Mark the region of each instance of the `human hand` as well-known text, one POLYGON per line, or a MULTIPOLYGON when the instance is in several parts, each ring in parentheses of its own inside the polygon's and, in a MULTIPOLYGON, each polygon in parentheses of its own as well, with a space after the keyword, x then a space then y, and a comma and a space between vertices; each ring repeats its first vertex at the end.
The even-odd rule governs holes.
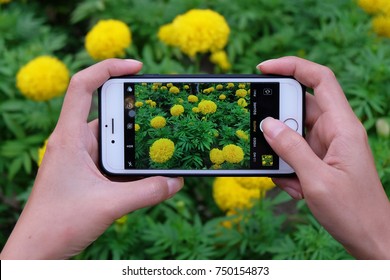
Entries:
POLYGON ((358 258, 369 259, 383 259, 390 258, 390 203, 384 191, 378 176, 368 142, 366 131, 355 115, 333 73, 329 68, 301 59, 293 57, 287 57, 279 59, 267 61, 257 66, 264 74, 272 74, 291 75, 308 87, 314 89, 314 95, 306 93, 306 141, 298 134, 290 129, 280 121, 270 118, 265 119, 262 126, 265 138, 278 155, 294 168, 298 178, 281 178, 273 179, 275 183, 290 194, 293 198, 300 199, 304 197, 308 206, 313 214, 329 233, 337 240, 353 255, 358 258))
POLYGON ((174 195, 183 185, 182 178, 153 177, 133 182, 113 182, 102 175, 97 167, 98 157, 98 124, 97 120, 87 123, 93 92, 111 76, 117 76, 137 73, 142 67, 142 63, 132 60, 109 59, 96 64, 74 75, 70 83, 65 97, 61 114, 56 127, 49 139, 45 155, 37 175, 32 192, 24 209, 14 229, 1 254, 1 259, 61 259, 68 258, 78 253, 99 237, 114 220, 128 213, 140 208, 156 204, 174 195))

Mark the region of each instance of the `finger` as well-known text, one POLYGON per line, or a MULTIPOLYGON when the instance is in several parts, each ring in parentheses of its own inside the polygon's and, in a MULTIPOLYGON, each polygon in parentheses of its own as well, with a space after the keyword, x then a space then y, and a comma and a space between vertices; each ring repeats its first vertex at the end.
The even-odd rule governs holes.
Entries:
POLYGON ((338 114, 353 113, 341 88, 332 71, 327 67, 296 57, 285 57, 280 59, 270 60, 262 63, 258 65, 259 70, 266 74, 278 74, 282 75, 293 76, 300 82, 308 87, 313 88, 314 90, 318 105, 323 112, 332 112, 338 114))
POLYGON ((109 186, 113 209, 112 208, 113 219, 118 218, 128 213, 141 208, 154 205, 171 197, 183 187, 183 178, 153 177, 142 179, 142 180, 130 182, 118 182, 114 184, 111 181, 109 186))
POLYGON ((137 73, 142 67, 142 63, 138 61, 134 60, 108 59, 91 66, 79 72, 72 77, 65 97, 60 117, 59 122, 71 125, 85 123, 88 117, 91 105, 92 97, 93 92, 111 77, 137 73))
MULTIPOLYGON (((93 137, 97 140, 93 142, 96 143, 98 142, 98 119, 96 119, 88 123, 89 129, 93 136, 93 137)), ((98 162, 98 156, 99 158, 98 151, 98 147, 95 145, 90 145, 88 151, 92 159, 97 166, 98 162)))
POLYGON ((302 178, 309 178, 319 170, 322 170, 324 163, 320 160, 307 143, 300 135, 281 122, 270 117, 267 117, 263 122, 262 126, 265 138, 274 151, 285 161, 292 167, 302 182, 302 178))
POLYGON ((98 119, 95 119, 88 123, 88 127, 89 126, 91 132, 92 132, 94 136, 98 141, 98 136, 99 134, 98 129, 99 129, 98 125, 99 125, 98 119))
POLYGON ((273 182, 280 188, 285 191, 294 199, 299 200, 304 198, 303 192, 298 178, 294 177, 295 178, 272 178, 273 182))
POLYGON ((306 93, 306 109, 305 114, 306 112, 305 121, 305 125, 308 130, 311 130, 314 124, 315 124, 322 113, 322 112, 317 103, 315 98, 316 97, 309 93, 306 93))

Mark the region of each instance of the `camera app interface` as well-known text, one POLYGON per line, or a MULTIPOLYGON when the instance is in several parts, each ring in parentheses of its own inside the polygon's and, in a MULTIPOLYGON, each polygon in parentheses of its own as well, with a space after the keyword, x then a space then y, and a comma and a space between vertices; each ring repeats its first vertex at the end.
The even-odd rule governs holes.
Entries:
POLYGON ((124 151, 124 169, 259 169, 279 169, 279 159, 265 140, 259 126, 261 120, 268 116, 279 118, 279 83, 250 83, 214 82, 212 83, 125 83, 123 88, 124 98, 124 151))

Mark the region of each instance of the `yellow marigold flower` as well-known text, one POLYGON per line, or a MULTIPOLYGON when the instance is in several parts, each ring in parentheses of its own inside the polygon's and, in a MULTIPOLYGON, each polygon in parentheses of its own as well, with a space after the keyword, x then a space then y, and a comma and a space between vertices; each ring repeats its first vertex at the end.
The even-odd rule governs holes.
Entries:
POLYGON ((379 35, 382 36, 390 38, 390 16, 380 15, 374 18, 372 22, 374 31, 379 35))
POLYGON ((390 14, 390 2, 387 0, 359 0, 358 3, 359 6, 365 11, 370 14, 380 13, 389 14, 390 14))
POLYGON ((162 26, 159 31, 158 34, 159 39, 168 45, 179 47, 181 51, 191 57, 193 57, 198 53, 214 52, 223 49, 227 43, 230 29, 224 17, 214 11, 207 9, 192 9, 184 14, 177 16, 172 23, 162 26))
POLYGON ((200 111, 198 107, 193 107, 192 110, 192 112, 197 113, 201 112, 200 111))
POLYGON ((0 4, 5 4, 11 2, 11 0, 0 0, 0 4))
POLYGON ((265 177, 235 177, 236 182, 242 186, 243 188, 250 189, 256 189, 260 190, 267 191, 271 189, 276 186, 275 185, 271 178, 265 177))
POLYGON ((171 83, 167 83, 166 87, 167 86, 169 88, 173 86, 173 84, 171 83))
POLYGON ((162 128, 166 126, 166 119, 164 117, 160 116, 157 116, 152 119, 151 118, 150 124, 152 127, 158 129, 158 128, 162 128))
POLYGON ((188 90, 190 88, 189 85, 184 85, 183 89, 184 88, 186 90, 188 90))
POLYGON ((251 189, 243 188, 234 178, 226 177, 217 177, 213 184, 213 198, 217 205, 222 211, 226 211, 238 209, 247 209, 252 207, 254 200, 260 199, 262 194, 259 190, 255 189, 251 189))
POLYGON ((87 33, 85 41, 85 47, 87 51, 92 58, 96 60, 101 60, 114 57, 123 57, 125 54, 125 49, 130 46, 132 38, 131 37, 131 31, 129 27, 123 22, 118 20, 108 19, 110 20, 101 20, 87 33))
POLYGON ((221 165, 215 164, 213 164, 210 168, 210 169, 215 170, 221 169, 221 165))
POLYGON ((246 88, 246 84, 242 83, 240 83, 238 87, 241 89, 245 89, 246 88))
POLYGON ((175 146, 173 142, 169 139, 165 138, 163 138, 156 140, 151 146, 149 151, 149 155, 152 161, 158 163, 164 163, 168 161, 173 155, 175 150, 175 146))
POLYGON ((234 88, 234 83, 228 83, 227 86, 228 89, 233 88, 234 88))
POLYGON ((249 137, 247 133, 246 133, 242 130, 237 130, 236 132, 236 136, 239 137, 239 138, 244 140, 247 141, 249 140, 249 137))
POLYGON ((210 61, 215 64, 219 66, 218 67, 224 71, 226 71, 230 69, 231 67, 231 65, 228 59, 226 52, 222 50, 214 52, 213 52, 210 57, 210 61))
POLYGON ((65 64, 56 58, 49 56, 39 56, 26 64, 19 70, 16 76, 16 85, 22 94, 28 98, 37 101, 45 101, 62 95, 65 91, 68 85, 70 78, 69 72, 65 64))
POLYGON ((154 100, 149 99, 145 101, 145 103, 150 105, 153 101, 154 100))
POLYGON ((244 98, 240 98, 237 102, 237 103, 239 106, 244 108, 245 107, 248 105, 245 99, 244 98))
POLYGON ((135 130, 136 132, 140 130, 140 125, 139 124, 135 124, 135 130))
POLYGON ((228 229, 230 229, 234 226, 238 224, 242 219, 242 217, 240 216, 236 216, 237 214, 237 211, 232 209, 227 211, 226 216, 227 217, 235 216, 235 218, 224 221, 220 224, 224 227, 228 229))
POLYGON ((179 88, 175 86, 171 86, 169 89, 169 92, 174 94, 178 94, 180 92, 179 88))
POLYGON ((218 84, 216 87, 217 90, 222 90, 223 89, 223 85, 222 84, 218 84))
POLYGON ((234 94, 238 97, 241 97, 242 98, 246 96, 247 95, 247 91, 245 89, 239 88, 241 89, 236 90, 236 94, 234 94))
POLYGON ((125 215, 120 218, 115 220, 115 224, 119 225, 123 225, 127 222, 128 218, 127 215, 125 215))
POLYGON ((153 101, 150 103, 150 107, 155 108, 157 104, 155 101, 153 101))
POLYGON ((40 166, 42 162, 44 155, 46 151, 48 140, 48 139, 44 142, 43 146, 38 149, 38 158, 37 165, 40 166))
POLYGON ((142 107, 143 106, 143 102, 139 101, 137 101, 136 103, 135 101, 135 106, 138 107, 142 107))
POLYGON ((207 94, 213 92, 215 90, 214 87, 209 87, 209 88, 202 90, 204 91, 202 92, 207 94))
POLYGON ((171 115, 174 116, 180 116, 184 111, 184 107, 181 105, 174 105, 170 110, 171 115))
POLYGON ((198 102, 198 97, 194 95, 189 95, 188 97, 188 101, 192 103, 198 102))
POLYGON ((164 90, 168 90, 169 89, 165 86, 161 86, 160 89, 161 90, 166 91, 164 90))
POLYGON ((225 160, 230 163, 237 163, 241 162, 244 158, 244 152, 242 148, 236 145, 232 144, 227 144, 229 145, 224 146, 222 150, 224 157, 225 160))
POLYGON ((221 94, 219 97, 220 100, 225 100, 226 99, 226 95, 225 94, 221 94))
POLYGON ((213 163, 217 165, 219 165, 223 163, 225 161, 223 152, 219 149, 215 148, 211 150, 209 154, 210 160, 213 163))
POLYGON ((375 125, 376 130, 377 134, 379 137, 388 138, 390 135, 390 123, 384 118, 380 118, 376 120, 375 125))
POLYGON ((203 115, 215 113, 216 112, 217 106, 213 101, 207 100, 202 100, 198 105, 198 107, 200 111, 203 115))

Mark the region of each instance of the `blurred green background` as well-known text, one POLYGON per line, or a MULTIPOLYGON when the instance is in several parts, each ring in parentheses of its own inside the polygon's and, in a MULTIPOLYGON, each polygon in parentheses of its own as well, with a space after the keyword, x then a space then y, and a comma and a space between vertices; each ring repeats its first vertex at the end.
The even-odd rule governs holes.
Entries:
MULTIPOLYGON (((53 130, 61 108, 65 88, 57 98, 50 94, 40 101, 33 100, 23 87, 17 86, 19 72, 22 67, 42 55, 56 57, 69 70, 69 76, 96 62, 85 48, 86 36, 101 19, 114 19, 125 23, 131 31, 131 39, 122 50, 123 56, 141 60, 144 64, 142 73, 257 73, 255 65, 264 60, 289 55, 299 56, 328 66, 335 72, 353 109, 367 130, 381 180, 388 195, 390 194, 390 149, 389 130, 390 110, 390 6, 387 0, 330 0, 326 1, 306 0, 242 0, 238 1, 216 0, 80 0, 34 1, 0 0, 0 239, 0 247, 4 245, 29 195, 38 167, 38 151, 53 130), (223 17, 228 26, 229 34, 216 22, 215 27, 204 26, 212 31, 210 36, 221 34, 227 38, 215 49, 207 48, 189 57, 180 46, 181 38, 200 38, 197 34, 188 34, 191 30, 176 30, 175 46, 158 36, 160 28, 193 9, 210 9, 223 17), (210 52, 222 54, 219 59, 210 59, 210 52)), ((353 258, 314 220, 303 200, 296 202, 275 188, 243 207, 226 212, 213 198, 213 178, 186 178, 184 189, 172 199, 155 207, 139 210, 118 220, 96 241, 76 258, 81 259, 349 259, 353 258)), ((40 73, 39 67, 29 73, 34 77, 40 73)), ((48 84, 38 82, 34 87, 40 89, 48 84)), ((97 35, 102 42, 105 38, 104 32, 97 35)), ((208 19, 199 17, 201 26, 208 19)), ((97 116, 95 106, 90 119, 97 116)), ((237 195, 232 188, 232 196, 237 195)))

